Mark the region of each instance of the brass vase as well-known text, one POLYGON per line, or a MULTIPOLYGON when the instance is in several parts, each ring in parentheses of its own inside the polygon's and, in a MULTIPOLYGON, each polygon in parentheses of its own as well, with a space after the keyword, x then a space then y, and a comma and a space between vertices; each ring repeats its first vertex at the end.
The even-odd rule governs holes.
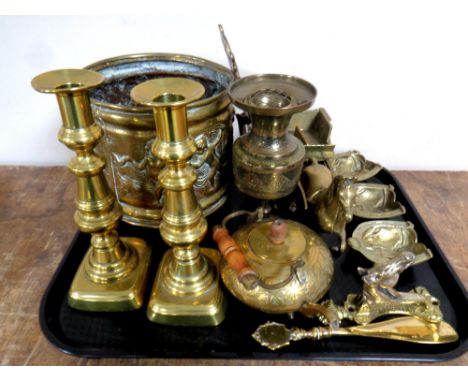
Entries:
POLYGON ((231 84, 229 94, 234 104, 248 113, 252 122, 251 131, 237 139, 233 146, 233 168, 236 186, 244 193, 255 198, 267 200, 277 199, 288 195, 293 192, 298 183, 305 158, 305 151, 304 146, 300 140, 288 132, 288 125, 293 114, 309 109, 315 99, 316 91, 313 85, 304 80, 293 76, 272 74, 263 74, 245 77, 231 84))

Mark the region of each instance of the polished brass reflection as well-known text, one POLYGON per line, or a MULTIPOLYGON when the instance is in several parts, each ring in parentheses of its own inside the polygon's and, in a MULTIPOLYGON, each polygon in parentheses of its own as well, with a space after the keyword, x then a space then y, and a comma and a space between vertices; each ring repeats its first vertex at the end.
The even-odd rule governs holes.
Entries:
POLYGON ((276 350, 289 345, 294 341, 299 341, 304 339, 315 340, 319 340, 336 336, 350 336, 369 337, 382 339, 434 345, 455 342, 459 339, 458 335, 451 325, 444 321, 434 324, 415 317, 399 317, 367 325, 360 325, 348 327, 317 327, 307 330, 299 328, 288 328, 283 324, 272 322, 268 322, 258 327, 252 336, 257 342, 271 350, 276 350))
POLYGON ((357 269, 363 276, 364 286, 362 295, 349 294, 343 307, 335 305, 330 299, 320 304, 304 304, 300 312, 308 317, 318 317, 325 327, 320 326, 307 330, 299 328, 288 328, 284 325, 274 322, 268 322, 258 327, 252 336, 258 342, 272 351, 288 345, 293 341, 305 339, 318 340, 338 335, 345 336, 353 336, 370 337, 433 345, 454 342, 459 338, 457 332, 447 323, 443 321, 438 300, 430 295, 426 289, 418 288, 409 292, 400 292, 395 289, 400 273, 414 264, 415 256, 410 253, 405 253, 387 265, 377 265, 370 269, 357 269), (357 322, 357 326, 344 327, 340 326, 343 319, 357 322), (372 323, 379 317, 396 316, 403 316, 372 323))
POLYGON ((382 169, 382 166, 376 163, 366 160, 364 156, 355 150, 354 150, 343 153, 339 153, 328 159, 327 164, 331 170, 334 176, 340 176, 358 181, 363 181, 373 177, 382 169))
POLYGON ((307 317, 318 317, 321 322, 327 326, 320 326, 307 330, 299 328, 288 328, 282 324, 274 322, 268 322, 259 326, 252 335, 257 342, 271 350, 275 350, 288 345, 293 341, 305 339, 318 340, 338 335, 370 337, 426 344, 443 344, 457 341, 459 337, 456 331, 448 323, 444 322, 438 300, 425 289, 420 287, 408 292, 397 291, 395 287, 398 282, 400 273, 414 264, 415 256, 411 253, 403 253, 400 257, 385 265, 380 264, 368 269, 358 268, 359 273, 363 276, 364 286, 362 294, 349 294, 344 306, 336 306, 332 300, 325 301, 321 304, 304 304, 300 312, 307 317), (353 321, 360 325, 347 327, 340 326, 343 320, 353 321), (381 317, 400 316, 377 322, 373 322, 381 317))
POLYGON ((233 169, 236 186, 244 193, 255 198, 267 200, 277 199, 288 195, 294 191, 299 180, 305 158, 305 151, 304 146, 300 140, 287 131, 292 114, 307 110, 312 104, 316 96, 316 90, 313 85, 297 77, 273 74, 264 74, 245 77, 232 83, 229 88, 229 94, 234 104, 248 113, 252 122, 252 127, 249 133, 238 138, 233 145, 233 169))
POLYGON ((432 323, 439 323, 443 318, 439 300, 431 295, 427 289, 422 287, 417 287, 407 292, 403 292, 396 289, 401 272, 414 265, 415 255, 409 252, 405 252, 387 264, 377 264, 369 269, 358 268, 358 272, 362 275, 363 285, 362 293, 348 295, 343 306, 338 306, 330 300, 322 303, 341 320, 345 319, 353 321, 359 324, 367 324, 381 317, 396 315, 407 315, 416 317, 432 323))
POLYGON ((329 289, 333 273, 333 263, 330 252, 325 243, 314 231, 299 223, 292 221, 280 219, 266 219, 258 222, 242 226, 231 238, 225 228, 219 228, 215 229, 214 237, 217 242, 223 257, 220 267, 220 271, 225 285, 234 296, 244 303, 256 309, 269 313, 291 313, 300 310, 303 304, 319 301, 329 289))
POLYGON ((103 76, 93 71, 78 69, 66 69, 43 73, 32 80, 32 87, 39 92, 56 94, 63 123, 57 138, 68 147, 76 152, 76 157, 70 160, 68 166, 72 173, 76 175, 77 185, 76 211, 74 217, 76 223, 82 232, 92 233, 91 246, 85 256, 71 285, 68 299, 69 305, 80 310, 97 311, 120 311, 137 309, 142 305, 150 251, 144 240, 133 238, 119 238, 116 230, 123 213, 102 173, 107 163, 94 153, 94 148, 103 135, 101 127, 94 123, 88 93, 89 89, 99 86, 104 80, 103 76))
POLYGON ((207 222, 196 199, 193 187, 196 180, 196 174, 192 166, 188 165, 188 160, 196 150, 194 142, 188 132, 187 123, 186 105, 201 98, 205 90, 201 84, 192 80, 174 77, 151 80, 136 86, 131 92, 131 97, 136 103, 152 107, 157 128, 157 137, 152 148, 153 154, 167 164, 158 177, 164 189, 164 203, 162 221, 160 225, 161 236, 172 248, 165 254, 159 266, 153 287, 147 313, 149 320, 162 324, 186 326, 210 326, 219 324, 224 318, 225 305, 223 295, 218 283, 218 277, 214 263, 220 256, 215 250, 199 248, 199 244, 207 232, 207 222))
POLYGON ((362 223, 357 226, 348 242, 351 247, 361 253, 372 262, 379 264, 385 264, 397 258, 404 252, 412 252, 415 256, 414 264, 418 264, 427 261, 433 257, 431 250, 427 248, 424 244, 418 242, 417 235, 414 226, 411 222, 406 222, 386 220, 375 220, 362 223))

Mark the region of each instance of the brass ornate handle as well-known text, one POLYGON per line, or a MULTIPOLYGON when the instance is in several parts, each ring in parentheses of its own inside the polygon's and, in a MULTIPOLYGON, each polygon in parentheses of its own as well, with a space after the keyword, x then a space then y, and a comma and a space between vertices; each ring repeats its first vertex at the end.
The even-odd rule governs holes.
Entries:
POLYGON ((224 49, 228 59, 230 67, 234 77, 234 81, 240 78, 238 67, 236 62, 235 57, 231 49, 230 45, 224 32, 224 30, 221 24, 218 25, 218 26, 220 33, 220 34, 224 49))
POLYGON ((273 284, 267 284, 263 282, 263 281, 259 279, 258 285, 265 289, 270 290, 279 289, 285 286, 290 283, 295 276, 297 277, 297 269, 305 265, 304 261, 301 259, 299 259, 290 266, 290 273, 288 277, 284 280, 280 282, 273 284))
POLYGON ((318 340, 335 336, 352 336, 369 337, 401 341, 424 344, 442 344, 451 343, 457 341, 459 337, 457 333, 451 325, 443 321, 437 324, 434 324, 413 316, 407 317, 399 317, 379 322, 366 325, 360 325, 348 327, 315 327, 308 330, 300 328, 288 328, 282 324, 274 322, 268 322, 258 327, 252 335, 253 338, 263 346, 267 347, 271 350, 275 350, 288 345, 293 341, 298 341, 303 339, 318 340))
POLYGON ((266 215, 270 212, 269 210, 262 206, 253 211, 241 210, 235 211, 229 214, 224 217, 221 224, 223 228, 226 228, 228 222, 233 219, 244 215, 248 216, 248 219, 252 219, 254 218, 258 221, 260 221, 264 219, 266 215))

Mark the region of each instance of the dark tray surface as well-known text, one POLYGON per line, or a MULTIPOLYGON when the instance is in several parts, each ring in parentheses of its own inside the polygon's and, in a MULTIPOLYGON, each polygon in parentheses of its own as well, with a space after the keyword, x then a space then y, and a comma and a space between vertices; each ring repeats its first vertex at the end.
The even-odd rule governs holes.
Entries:
MULTIPOLYGON (((147 321, 145 309, 160 257, 167 248, 156 230, 145 229, 121 223, 119 230, 121 235, 142 237, 154 245, 145 305, 137 311, 118 313, 98 313, 82 312, 68 307, 66 300, 71 281, 89 245, 89 235, 77 233, 43 298, 40 310, 40 323, 45 336, 62 351, 78 356, 99 358, 106 357, 211 358, 263 359, 278 360, 376 360, 441 361, 457 357, 467 350, 467 329, 468 295, 422 220, 398 183, 388 171, 382 170, 377 176, 369 181, 394 185, 398 200, 408 209, 402 220, 412 221, 418 234, 418 240, 432 250, 434 258, 427 262, 406 270, 401 276, 397 289, 405 291, 422 285, 440 300, 445 320, 456 329, 460 337, 456 343, 441 345, 421 345, 381 339, 346 337, 335 337, 315 342, 304 340, 274 352, 260 346, 251 336, 257 326, 269 320, 283 322, 289 326, 312 327, 318 323, 314 320, 307 319, 298 314, 291 320, 286 316, 272 316, 252 309, 242 304, 225 291, 228 304, 226 318, 218 327, 204 328, 190 328, 163 326, 147 321)), ((332 251, 335 263, 335 273, 332 286, 326 298, 331 298, 340 305, 348 293, 362 290, 362 282, 356 271, 357 266, 370 267, 371 263, 356 251, 349 249, 342 255, 332 251)), ((253 207, 256 202, 245 197, 233 188, 228 202, 223 209, 208 218, 210 225, 218 224, 226 213, 233 210, 253 207)), ((297 211, 293 214, 280 210, 281 216, 299 221, 320 232, 307 211, 297 211)), ((327 234, 320 234, 331 247, 338 244, 337 238, 327 234)), ((347 228, 349 237, 357 225, 364 219, 355 219, 347 228)), ((203 245, 214 247, 213 241, 207 236, 203 245)))

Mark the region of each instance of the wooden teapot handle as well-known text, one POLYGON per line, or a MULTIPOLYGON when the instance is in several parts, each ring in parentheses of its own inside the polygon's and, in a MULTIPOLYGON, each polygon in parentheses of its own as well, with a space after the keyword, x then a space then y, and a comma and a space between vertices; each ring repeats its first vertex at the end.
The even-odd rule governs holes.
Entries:
POLYGON ((228 267, 235 271, 238 279, 244 286, 248 290, 254 289, 259 283, 259 279, 256 273, 248 264, 244 254, 239 246, 234 239, 230 236, 229 232, 225 227, 218 226, 213 229, 213 239, 218 245, 219 250, 226 262, 228 267))

